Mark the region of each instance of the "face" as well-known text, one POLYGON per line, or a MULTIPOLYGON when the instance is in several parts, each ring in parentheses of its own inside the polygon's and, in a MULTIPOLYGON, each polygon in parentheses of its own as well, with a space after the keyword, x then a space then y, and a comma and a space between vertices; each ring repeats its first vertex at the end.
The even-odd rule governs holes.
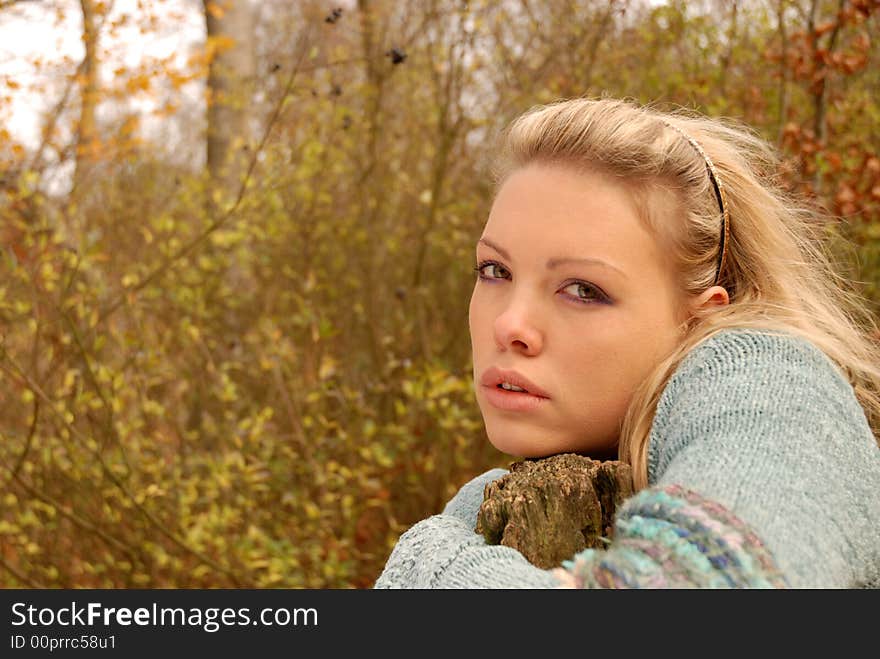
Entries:
POLYGON ((567 451, 599 458, 615 457, 621 424, 634 390, 660 361, 671 352, 681 337, 682 299, 662 250, 641 222, 628 190, 601 174, 579 173, 560 165, 532 164, 511 173, 499 190, 476 250, 478 272, 469 310, 476 396, 491 443, 502 452, 519 457, 541 457, 567 451))

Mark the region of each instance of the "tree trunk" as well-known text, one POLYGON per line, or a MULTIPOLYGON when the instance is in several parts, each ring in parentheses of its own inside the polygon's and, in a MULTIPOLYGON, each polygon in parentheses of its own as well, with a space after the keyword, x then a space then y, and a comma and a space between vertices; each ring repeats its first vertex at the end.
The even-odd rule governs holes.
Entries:
POLYGON ((207 44, 210 60, 207 84, 207 167, 213 181, 228 194, 237 193, 249 154, 248 108, 256 69, 254 47, 254 12, 248 0, 203 0, 206 23, 207 44))
MULTIPOLYGON (((818 68, 814 77, 812 88, 814 113, 813 129, 816 141, 820 150, 824 149, 826 145, 827 129, 826 112, 831 69, 824 61, 819 65, 817 55, 819 49, 818 38, 816 34, 816 15, 818 7, 818 0, 814 0, 811 5, 808 26, 813 52, 813 58, 818 68)), ((845 4, 845 0, 839 0, 838 9, 836 15, 837 20, 829 39, 826 51, 826 57, 830 57, 835 48, 842 21, 842 14, 845 4)), ((819 196, 822 191, 822 170, 817 166, 813 180, 814 192, 819 196)))
POLYGON ((94 160, 97 143, 96 110, 99 94, 97 46, 98 46, 98 30, 96 24, 96 9, 94 0, 80 0, 83 23, 82 37, 85 51, 84 59, 79 72, 80 88, 80 114, 77 127, 74 178, 74 189, 78 189, 88 175, 91 164, 94 160))
POLYGON ((574 454, 564 454, 536 460, 523 460, 512 465, 508 474, 486 486, 475 530, 490 544, 499 544, 517 549, 533 564, 544 569, 555 568, 584 548, 604 548, 612 536, 614 516, 618 506, 633 493, 631 467, 618 461, 598 461, 574 454))
POLYGON ((733 59, 734 47, 737 41, 738 21, 738 0, 733 0, 732 4, 730 25, 728 30, 727 39, 727 47, 725 52, 721 59, 721 66, 719 76, 718 91, 719 97, 726 100, 727 90, 727 83, 728 73, 733 59))
POLYGON ((788 64, 788 36, 785 23, 785 16, 786 0, 779 0, 777 7, 777 28, 780 40, 780 48, 781 52, 780 61, 778 99, 776 142, 778 148, 782 147, 786 122, 788 113, 789 93, 788 84, 790 75, 788 64))

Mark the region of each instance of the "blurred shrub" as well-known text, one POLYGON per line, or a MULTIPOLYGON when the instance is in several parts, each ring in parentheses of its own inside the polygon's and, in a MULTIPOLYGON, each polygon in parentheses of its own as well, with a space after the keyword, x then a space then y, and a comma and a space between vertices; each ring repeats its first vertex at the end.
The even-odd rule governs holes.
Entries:
POLYGON ((368 21, 351 11, 330 25, 320 4, 268 1, 259 40, 259 86, 247 108, 256 133, 272 138, 250 152, 253 170, 240 191, 217 186, 200 173, 201 118, 188 114, 180 85, 200 74, 143 68, 157 90, 165 73, 171 84, 162 112, 183 107, 178 118, 162 117, 172 142, 135 140, 128 113, 104 126, 89 174, 73 190, 57 190, 71 154, 59 125, 75 124, 62 105, 46 121, 46 144, 34 155, 3 127, 0 137, 0 586, 89 587, 369 587, 401 531, 438 510, 462 482, 507 460, 487 443, 472 392, 466 306, 473 282, 473 249, 492 198, 484 157, 496 131, 529 106, 563 97, 606 94, 675 103, 742 119, 784 149, 786 180, 814 195, 840 217, 840 250, 874 309, 880 310, 880 152, 877 125, 878 40, 866 38, 880 16, 874 3, 850 3, 832 20, 813 24, 763 3, 731 3, 724 12, 703 11, 694 3, 393 3, 359 3, 368 21), (323 29, 288 96, 283 91, 305 23, 311 20, 323 29), (387 58, 388 40, 404 42, 407 58, 387 58))

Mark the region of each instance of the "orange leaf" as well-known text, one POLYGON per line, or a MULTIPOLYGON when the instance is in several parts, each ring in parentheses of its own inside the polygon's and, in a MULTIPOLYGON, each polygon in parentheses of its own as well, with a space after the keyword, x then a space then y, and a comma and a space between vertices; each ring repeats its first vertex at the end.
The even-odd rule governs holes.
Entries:
POLYGON ((840 155, 834 152, 826 154, 826 159, 829 165, 834 172, 839 171, 841 167, 842 163, 842 159, 840 155))
POLYGON ((206 7, 208 12, 216 19, 221 19, 225 13, 225 9, 221 7, 221 6, 214 2, 209 2, 206 7))
POLYGON ((206 40, 206 49, 211 57, 212 56, 217 53, 232 49, 236 45, 236 41, 234 38, 224 35, 213 35, 206 40))
POLYGON ((854 215, 859 211, 856 205, 852 203, 844 203, 840 208, 840 214, 843 216, 850 216, 854 215))
POLYGON ((142 74, 131 78, 126 82, 126 90, 131 93, 134 93, 140 91, 148 91, 151 84, 151 79, 146 75, 142 74))
POLYGON ((848 56, 844 58, 844 67, 847 73, 853 73, 861 68, 866 64, 867 60, 863 54, 858 56, 848 56))
POLYGON ((817 37, 821 36, 834 29, 837 23, 833 21, 828 21, 819 25, 815 28, 814 33, 817 37))
POLYGON ((856 195, 850 186, 843 184, 840 188, 835 198, 836 201, 840 204, 848 204, 854 202, 856 199, 856 195))

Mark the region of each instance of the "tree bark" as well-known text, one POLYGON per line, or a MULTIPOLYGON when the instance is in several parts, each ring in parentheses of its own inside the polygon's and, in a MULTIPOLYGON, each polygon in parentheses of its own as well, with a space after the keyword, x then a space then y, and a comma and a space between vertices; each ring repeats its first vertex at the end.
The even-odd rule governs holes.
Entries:
POLYGON ((733 0, 732 4, 730 24, 727 35, 727 48, 721 60, 721 64, 718 87, 719 87, 718 93, 721 99, 726 99, 728 74, 733 58, 735 44, 737 43, 738 21, 738 0, 733 0))
POLYGON ((97 46, 98 46, 98 29, 96 23, 96 9, 94 0, 80 0, 83 23, 82 35, 85 52, 84 59, 78 73, 81 91, 80 96, 80 112, 77 126, 74 177, 74 189, 78 189, 86 178, 90 169, 90 165, 94 160, 97 136, 96 117, 96 110, 99 94, 97 46))
POLYGON ((527 459, 513 464, 508 474, 486 486, 483 503, 479 511, 476 529, 489 544, 499 544, 517 549, 534 565, 546 569, 556 567, 585 548, 604 548, 613 535, 613 522, 617 507, 633 493, 631 467, 619 461, 599 461, 575 454, 562 454, 537 460, 527 459))
MULTIPOLYGON (((820 65, 816 56, 819 49, 818 38, 816 34, 816 16, 818 8, 818 0, 813 0, 810 9, 808 28, 812 46, 813 60, 817 62, 816 66, 821 68, 817 69, 813 82, 812 88, 814 113, 813 122, 813 129, 819 149, 824 149, 827 135, 826 112, 831 69, 824 60, 820 65)), ((842 11, 845 5, 845 0, 839 0, 835 25, 829 39, 825 57, 829 57, 834 51, 842 21, 842 11)), ((822 172, 818 166, 813 177, 813 187, 816 194, 821 194, 822 180, 822 172)))
POLYGON ((208 80, 207 137, 206 141, 207 165, 212 180, 230 193, 237 190, 248 159, 248 110, 251 86, 254 80, 256 68, 254 46, 254 13, 248 0, 203 0, 209 51, 214 50, 209 65, 208 80))
POLYGON ((788 64, 788 35, 785 23, 786 0, 778 0, 777 11, 777 29, 780 40, 780 62, 778 98, 778 108, 777 112, 778 120, 776 135, 776 146, 781 149, 784 136, 784 131, 788 114, 789 94, 788 84, 790 75, 788 64))

